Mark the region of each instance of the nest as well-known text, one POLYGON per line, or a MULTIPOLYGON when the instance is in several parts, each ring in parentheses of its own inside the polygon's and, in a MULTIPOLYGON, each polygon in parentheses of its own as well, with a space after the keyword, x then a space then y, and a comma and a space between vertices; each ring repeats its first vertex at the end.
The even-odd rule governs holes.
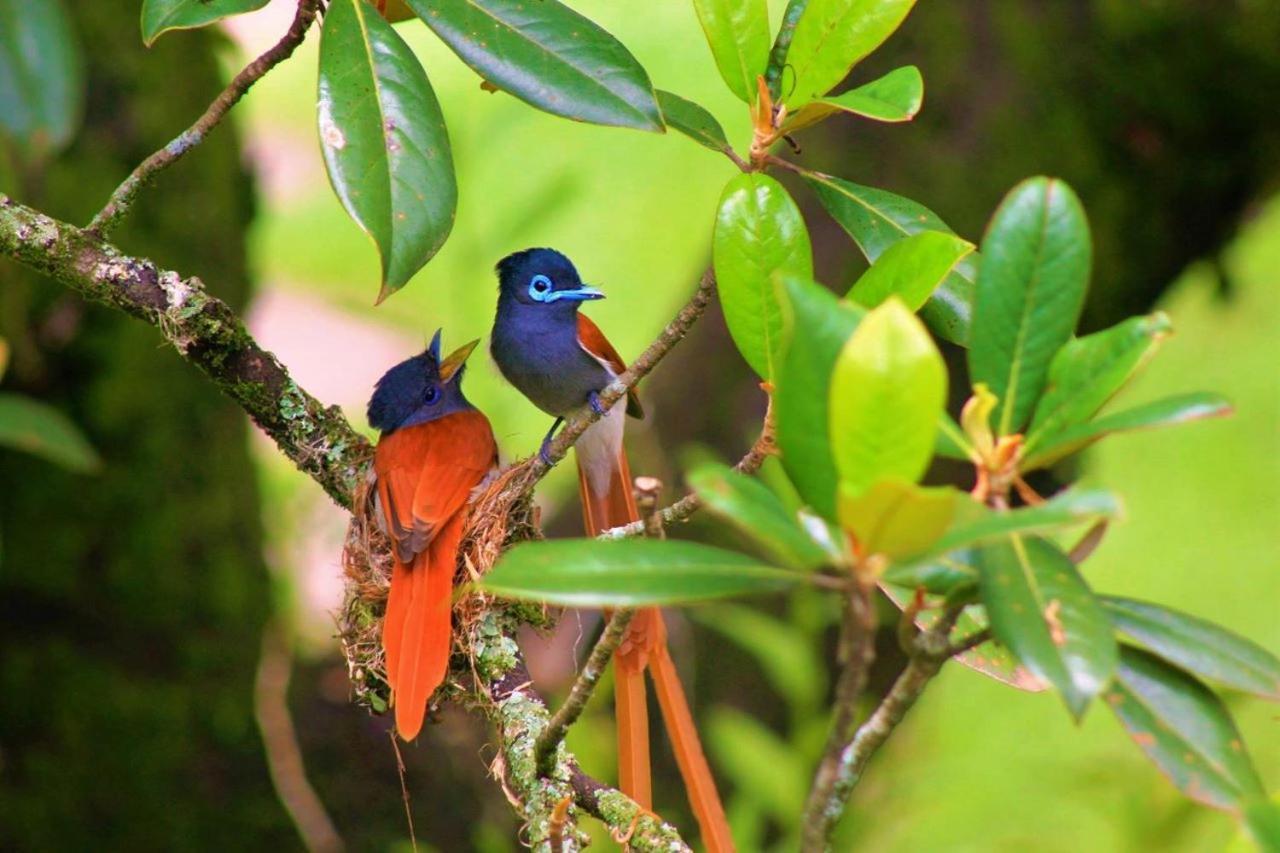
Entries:
MULTIPOLYGON (((389 538, 377 523, 371 483, 365 483, 358 491, 343 550, 345 585, 343 605, 336 617, 339 638, 346 661, 356 703, 378 714, 390 708, 390 694, 381 639, 382 625, 394 562, 389 538)), ((470 642, 475 624, 494 603, 490 597, 475 590, 471 584, 490 569, 504 550, 517 542, 541 538, 538 515, 531 499, 530 479, 524 466, 513 466, 502 470, 478 486, 471 499, 454 582, 461 593, 454 604, 454 660, 451 672, 473 672, 470 642)), ((520 617, 542 628, 551 624, 545 609, 520 608, 520 617)), ((458 691, 458 685, 450 683, 445 693, 458 691)))

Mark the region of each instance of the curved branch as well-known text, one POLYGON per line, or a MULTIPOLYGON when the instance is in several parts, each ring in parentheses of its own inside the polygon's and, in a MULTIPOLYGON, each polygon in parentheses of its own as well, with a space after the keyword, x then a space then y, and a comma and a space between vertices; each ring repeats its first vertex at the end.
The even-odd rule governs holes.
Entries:
POLYGON ((327 408, 298 385, 277 358, 254 341, 237 314, 224 302, 209 294, 200 279, 161 269, 149 260, 129 256, 90 232, 51 218, 0 194, 0 256, 8 256, 78 292, 87 299, 117 308, 156 327, 185 360, 202 370, 217 387, 237 402, 290 460, 319 483, 336 503, 349 509, 371 452, 368 442, 353 429, 337 407, 327 408))

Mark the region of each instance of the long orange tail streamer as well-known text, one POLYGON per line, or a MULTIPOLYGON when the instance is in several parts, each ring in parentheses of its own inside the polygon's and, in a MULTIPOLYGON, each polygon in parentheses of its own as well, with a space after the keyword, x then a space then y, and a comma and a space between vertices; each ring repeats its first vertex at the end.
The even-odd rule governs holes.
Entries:
MULTIPOLYGON (((659 705, 703 840, 709 853, 732 853, 734 847, 728 824, 679 679, 667 650, 665 624, 657 607, 639 610, 633 618, 615 656, 615 697, 618 740, 619 782, 621 790, 645 808, 652 809, 648 716, 644 670, 649 667, 653 676, 659 705)), ((595 494, 585 470, 579 448, 579 476, 585 527, 589 535, 640 519, 631 488, 631 476, 625 453, 618 452, 607 493, 595 494)))

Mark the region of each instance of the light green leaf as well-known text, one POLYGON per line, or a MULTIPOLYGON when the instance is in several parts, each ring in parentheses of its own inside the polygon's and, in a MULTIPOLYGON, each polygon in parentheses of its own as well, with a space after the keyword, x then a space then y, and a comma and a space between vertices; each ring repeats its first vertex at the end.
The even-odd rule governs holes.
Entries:
POLYGON ((664 132, 662 117, 649 76, 636 59, 616 38, 582 15, 554 0, 408 0, 408 5, 469 67, 491 84, 544 111, 578 121, 658 132, 664 132))
POLYGON ((967 462, 972 460, 969 452, 970 444, 961 428, 948 413, 944 412, 939 419, 939 429, 934 454, 950 459, 967 462))
POLYGON ((925 560, 897 562, 892 563, 884 574, 883 579, 886 583, 912 590, 919 588, 932 595, 945 596, 970 587, 977 588, 979 576, 976 566, 976 552, 972 549, 962 549, 925 560))
POLYGON ((759 544, 780 564, 799 569, 814 569, 828 562, 827 553, 804 530, 793 514, 789 513, 774 493, 762 483, 721 464, 714 463, 701 466, 686 477, 690 487, 702 500, 707 510, 732 525, 759 544))
POLYGON ((1154 353, 1159 343, 1171 333, 1171 322, 1162 311, 1149 316, 1131 318, 1109 329, 1068 341, 1057 353, 1050 365, 1047 387, 1034 412, 1023 450, 1028 455, 1043 441, 1052 441, 1055 435, 1090 418, 1115 394, 1154 353))
POLYGON ((9 447, 39 456, 77 473, 96 472, 101 466, 101 460, 76 425, 58 410, 44 403, 21 395, 0 392, 0 447, 9 447))
MULTIPOLYGON (((873 263, 893 245, 905 238, 926 231, 953 232, 935 213, 911 200, 886 191, 860 185, 827 175, 811 174, 805 177, 816 192, 825 209, 852 238, 869 262, 873 263)), ((927 325, 942 338, 961 345, 967 345, 970 329, 972 296, 977 274, 977 253, 971 253, 959 261, 926 303, 920 314, 927 325)))
POLYGON ((85 82, 81 48, 61 0, 26 2, 19 0, 0 0, 0 136, 7 136, 37 156, 47 154, 69 143, 82 118, 85 82))
MULTIPOLYGON (((1263 853, 1280 853, 1280 794, 1267 799, 1252 800, 1244 805, 1243 813, 1244 827, 1255 846, 1238 848, 1248 850, 1257 850, 1263 853)), ((1231 844, 1223 853, 1236 853, 1237 845, 1231 844)))
POLYGON ((940 353, 920 321, 895 298, 868 313, 845 345, 835 365, 831 380, 829 426, 842 491, 854 496, 881 479, 896 478, 915 483, 924 472, 932 456, 938 421, 946 399, 947 375, 940 353))
POLYGON ((805 794, 809 780, 809 772, 797 750, 748 714, 723 706, 712 709, 708 722, 707 737, 718 767, 733 781, 736 790, 752 800, 757 808, 766 811, 777 821, 787 824, 803 811, 805 794))
POLYGON ((331 183, 348 213, 374 240, 382 259, 382 285, 379 301, 405 284, 443 245, 454 223, 457 193, 449 141, 438 102, 423 69, 409 47, 371 5, 360 0, 332 0, 325 15, 320 48, 318 118, 322 150, 331 183))
POLYGON ((762 379, 771 380, 777 371, 786 322, 778 275, 812 277, 812 255, 809 237, 801 213, 784 187, 771 177, 758 173, 741 173, 730 179, 721 197, 714 230, 712 251, 718 289, 728 328, 741 354, 762 379))
POLYGON ((637 539, 612 541, 567 539, 526 543, 509 550, 479 583, 481 588, 496 595, 577 607, 630 607, 686 603, 782 590, 802 582, 805 576, 764 565, 744 555, 692 542, 637 539))
POLYGON ((790 279, 785 282, 785 291, 796 329, 803 329, 803 334, 792 334, 784 354, 774 393, 774 409, 777 437, 782 465, 801 496, 817 513, 832 522, 836 521, 837 475, 829 425, 829 390, 834 366, 845 344, 865 314, 864 310, 836 297, 820 285, 808 280, 790 279))
POLYGON ((1123 647, 1114 685, 1107 691, 1106 700, 1131 737, 1180 791, 1194 800, 1216 808, 1235 809, 1244 801, 1262 797, 1261 784, 1231 717, 1217 696, 1194 678, 1146 652, 1130 647, 1123 647))
POLYGON ((962 494, 949 487, 925 488, 900 479, 891 478, 877 481, 868 488, 852 493, 842 484, 838 509, 842 527, 853 535, 862 553, 868 555, 880 554, 890 558, 919 553, 928 549, 944 534, 954 518, 962 494))
POLYGON ((836 96, 820 99, 804 106, 784 122, 787 132, 794 132, 820 122, 836 112, 846 112, 874 120, 892 123, 910 121, 919 111, 923 102, 923 80, 918 67, 906 66, 894 70, 876 80, 836 96))
POLYGON ((1118 649, 1110 620, 1068 557, 1046 540, 1014 536, 1007 540, 986 545, 981 549, 979 561, 981 594, 995 636, 1034 674, 1057 687, 1073 717, 1080 720, 1090 700, 1103 689, 1115 671, 1118 649))
POLYGON ((966 521, 955 526, 934 545, 934 550, 939 553, 996 541, 1015 534, 1027 535, 1047 533, 1118 516, 1121 511, 1119 500, 1109 492, 1100 490, 1069 490, 1056 495, 1043 504, 1000 512, 983 510, 975 501, 969 501, 979 511, 966 521))
POLYGON ((875 308, 891 296, 898 296, 910 311, 917 311, 964 257, 973 251, 973 245, 955 235, 938 231, 927 231, 910 236, 891 245, 854 284, 847 296, 849 300, 868 308, 875 308))
POLYGON ((794 30, 786 63, 795 73, 795 85, 781 87, 786 101, 793 109, 825 94, 845 77, 851 68, 881 45, 900 25, 914 5, 915 0, 809 0, 794 30))
POLYGON ((998 399, 995 417, 997 434, 1009 435, 1022 431, 1044 389, 1051 360, 1072 335, 1084 303, 1091 263, 1091 244, 1086 216, 1074 192, 1061 180, 1039 177, 1023 181, 1006 195, 989 226, 982 244, 982 263, 976 286, 968 364, 972 383, 985 383, 998 399))
POLYGON ((1116 597, 1103 597, 1102 602, 1117 629, 1133 638, 1159 657, 1194 674, 1268 699, 1280 701, 1280 659, 1246 638, 1197 617, 1151 603, 1116 597))
POLYGON ((713 115, 700 105, 667 91, 657 90, 656 95, 667 125, 711 150, 723 152, 729 150, 730 146, 723 129, 713 115))
POLYGON ((145 45, 151 46, 158 37, 167 31, 202 27, 228 17, 259 9, 266 5, 269 0, 143 0, 141 18, 142 37, 145 45))
POLYGON ((768 12, 766 0, 694 0, 695 9, 719 71, 730 91, 741 100, 749 104, 755 103, 757 96, 757 77, 764 74, 770 51, 768 12))
POLYGON ((1119 412, 1109 414, 1064 430, 1053 437, 1042 442, 1039 448, 1019 463, 1020 470, 1027 471, 1049 466, 1112 433, 1154 428, 1208 418, 1228 415, 1233 411, 1230 403, 1218 395, 1207 393, 1191 393, 1166 398, 1119 412))
POLYGON ((805 633, 796 626, 746 606, 734 604, 719 604, 714 607, 691 611, 691 617, 700 624, 717 632, 749 653, 758 663, 775 692, 800 714, 818 709, 825 699, 828 679, 825 664, 805 633))

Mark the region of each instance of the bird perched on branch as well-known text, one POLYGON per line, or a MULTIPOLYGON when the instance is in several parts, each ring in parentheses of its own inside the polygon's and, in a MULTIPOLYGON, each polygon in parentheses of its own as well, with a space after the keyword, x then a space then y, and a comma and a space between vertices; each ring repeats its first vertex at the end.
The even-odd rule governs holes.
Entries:
POLYGON ((385 614, 382 639, 397 729, 402 738, 410 741, 420 732, 429 698, 446 676, 451 644, 451 603, 456 561, 470 495, 497 463, 497 447, 488 419, 465 399, 461 386, 465 361, 479 341, 472 341, 441 359, 439 330, 426 351, 394 366, 379 380, 368 407, 368 422, 380 432, 373 465, 375 508, 379 525, 392 540, 393 572, 385 614))
MULTIPOLYGON (((591 535, 638 519, 623 440, 626 415, 644 416, 634 389, 606 412, 597 395, 625 369, 625 363, 594 322, 578 311, 584 301, 605 298, 600 290, 583 284, 571 260, 553 249, 535 248, 512 254, 497 263, 500 290, 490 350, 503 375, 535 405, 556 418, 542 445, 541 454, 549 464, 548 447, 555 430, 567 415, 588 402, 601 417, 578 440, 575 448, 586 533, 591 535)), ((711 852, 732 850, 732 837, 669 651, 661 611, 652 607, 636 613, 615 656, 616 692, 620 788, 647 809, 652 805, 645 670, 652 674, 661 710, 703 839, 711 852)))

